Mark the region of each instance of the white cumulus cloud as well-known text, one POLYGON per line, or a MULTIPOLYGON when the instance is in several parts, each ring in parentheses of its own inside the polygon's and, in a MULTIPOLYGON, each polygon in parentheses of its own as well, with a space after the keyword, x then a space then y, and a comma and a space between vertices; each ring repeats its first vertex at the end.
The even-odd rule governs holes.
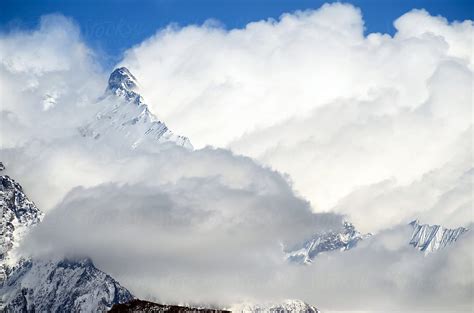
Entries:
MULTIPOLYGON (((344 198, 362 187, 390 181, 395 188, 410 186, 430 173, 463 156, 463 172, 469 172, 472 166, 472 54, 473 21, 449 23, 445 18, 432 16, 424 10, 412 10, 394 21, 396 32, 393 36, 378 33, 364 34, 364 23, 360 10, 345 4, 331 4, 314 11, 306 11, 283 15, 280 19, 254 22, 241 29, 226 30, 208 25, 161 29, 154 36, 128 51, 122 63, 130 67, 143 80, 142 91, 153 105, 153 109, 174 128, 192 138, 196 146, 212 145, 229 148, 238 153, 250 156, 290 176, 297 191, 310 201, 315 211, 340 210, 362 223, 366 231, 375 231, 400 222, 427 209, 416 202, 401 196, 389 207, 380 202, 373 209, 363 210, 364 202, 357 208, 339 202, 344 198), (404 201, 403 209, 397 206, 397 201, 404 201)), ((429 192, 435 197, 441 192, 447 193, 451 187, 445 185, 429 192)), ((472 221, 472 214, 461 214, 467 222, 472 221)), ((444 222, 444 215, 436 221, 444 222)))

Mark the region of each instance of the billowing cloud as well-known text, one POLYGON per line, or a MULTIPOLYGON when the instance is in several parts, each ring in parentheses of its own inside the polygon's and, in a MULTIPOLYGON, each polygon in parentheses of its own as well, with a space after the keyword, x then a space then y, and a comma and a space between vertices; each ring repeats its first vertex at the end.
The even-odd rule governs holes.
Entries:
MULTIPOLYGON (((268 287, 279 280, 279 269, 287 268, 282 245, 300 242, 313 234, 315 229, 321 230, 340 227, 341 218, 333 214, 314 215, 306 202, 296 198, 286 184, 279 184, 275 173, 266 172, 253 165, 253 170, 260 172, 257 179, 246 176, 246 184, 227 185, 221 177, 183 178, 176 182, 160 185, 156 181, 134 185, 108 184, 89 189, 79 188, 72 190, 61 204, 47 215, 42 224, 33 231, 23 247, 26 251, 38 257, 88 255, 95 261, 96 265, 113 275, 140 297, 151 297, 163 302, 183 302, 210 303, 225 305, 250 297, 284 297, 284 290, 274 294, 268 287)), ((280 280, 279 288, 285 287, 280 280)))
MULTIPOLYGON (((432 309, 467 313, 472 306, 472 232, 467 232, 456 244, 438 252, 426 256, 407 244, 412 228, 406 225, 383 231, 359 244, 358 248, 343 252, 334 252, 320 255, 311 266, 289 264, 283 259, 281 248, 275 240, 300 236, 315 219, 301 220, 309 214, 300 203, 293 203, 293 211, 285 214, 289 200, 283 193, 274 202, 269 195, 256 196, 257 190, 225 188, 217 183, 213 185, 199 180, 184 180, 174 185, 158 189, 137 185, 105 185, 90 189, 80 188, 72 191, 58 208, 52 211, 32 234, 23 248, 35 255, 90 255, 100 268, 110 273, 139 296, 163 302, 182 303, 203 303, 226 306, 243 301, 277 301, 287 298, 300 298, 325 310, 368 310, 374 312, 416 311, 432 309)), ((317 215, 319 221, 327 225, 335 217, 317 215)))
POLYGON ((472 242, 472 233, 468 233, 455 245, 434 255, 425 257, 413 248, 406 245, 405 237, 410 234, 411 229, 406 226, 398 226, 379 233, 373 238, 365 242, 357 249, 352 250, 345 254, 336 254, 321 258, 313 270, 313 288, 306 291, 309 296, 317 297, 322 306, 330 310, 337 308, 333 303, 338 302, 337 309, 346 311, 366 310, 372 312, 421 312, 428 309, 455 312, 467 312, 473 307, 472 296, 472 269, 469 264, 472 260, 471 246, 472 242))
MULTIPOLYGON (((361 223, 365 231, 375 231, 403 221, 428 209, 417 202, 400 196, 393 200, 390 206, 380 203, 370 210, 363 209, 364 199, 357 208, 339 201, 364 186, 389 182, 395 189, 410 186, 430 173, 463 156, 463 172, 471 170, 472 130, 472 21, 450 23, 442 17, 434 17, 422 10, 413 10, 393 22, 397 31, 393 37, 385 34, 374 33, 364 36, 364 25, 360 10, 349 5, 331 4, 316 10, 283 15, 280 19, 254 22, 241 29, 225 30, 207 25, 165 29, 127 52, 123 63, 143 78, 142 91, 154 105, 154 109, 176 129, 192 138, 196 147, 209 144, 229 148, 238 153, 250 156, 290 176, 297 191, 309 200, 316 211, 340 210, 361 223), (398 208, 398 202, 406 202, 398 208)), ((434 199, 440 192, 447 193, 451 187, 444 185, 428 191, 434 199)), ((462 214, 466 221, 472 221, 472 214, 462 214)), ((443 214, 437 221, 441 223, 446 218, 443 214)))
POLYGON ((93 105, 105 86, 106 79, 99 66, 95 62, 94 52, 83 43, 78 27, 70 20, 61 15, 49 15, 41 18, 38 29, 26 31, 18 30, 0 34, 0 92, 1 96, 0 111, 0 140, 2 148, 18 147, 34 140, 48 140, 52 138, 63 137, 67 134, 76 134, 75 126, 80 125, 86 116, 90 116, 94 109, 93 105))

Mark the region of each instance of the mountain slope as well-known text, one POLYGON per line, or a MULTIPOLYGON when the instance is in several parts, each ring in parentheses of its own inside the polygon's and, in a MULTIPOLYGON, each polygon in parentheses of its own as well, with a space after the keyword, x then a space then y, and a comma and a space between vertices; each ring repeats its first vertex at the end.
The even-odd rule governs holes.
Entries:
POLYGON ((74 261, 65 260, 57 261, 46 261, 30 260, 24 261, 11 271, 2 289, 2 297, 5 304, 4 310, 9 312, 101 312, 108 309, 115 303, 125 302, 133 299, 131 293, 108 275, 96 268, 89 259, 74 261))
POLYGON ((89 137, 99 140, 106 138, 108 142, 117 144, 134 149, 147 143, 158 143, 171 142, 189 149, 194 148, 187 137, 176 135, 161 121, 152 113, 149 110, 140 94, 136 92, 138 85, 136 78, 124 67, 115 70, 111 73, 106 91, 104 97, 100 100, 99 104, 102 108, 96 115, 94 120, 79 129, 82 136, 89 137))
MULTIPOLYGON (((25 194, 22 187, 10 177, 5 175, 0 175, 0 235, 0 287, 6 276, 6 268, 8 263, 12 261, 10 251, 18 244, 25 233, 32 227, 41 221, 43 214, 25 194)), ((4 167, 0 161, 0 167, 3 171, 4 167)))
POLYGON ((426 254, 433 252, 446 247, 452 244, 458 240, 461 235, 468 231, 468 229, 461 227, 455 229, 451 229, 445 228, 439 225, 420 224, 418 220, 414 220, 409 224, 413 226, 413 231, 412 236, 409 243, 413 246, 426 254))

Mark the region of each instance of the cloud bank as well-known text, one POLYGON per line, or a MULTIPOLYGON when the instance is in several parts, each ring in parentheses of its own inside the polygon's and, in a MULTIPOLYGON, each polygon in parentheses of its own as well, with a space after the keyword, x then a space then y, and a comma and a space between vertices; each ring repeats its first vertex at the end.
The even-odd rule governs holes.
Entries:
POLYGON ((437 253, 426 256, 407 244, 411 234, 411 227, 406 225, 383 231, 363 242, 355 249, 344 252, 334 252, 319 256, 311 267, 285 263, 279 241, 303 238, 304 232, 329 227, 336 217, 330 215, 311 215, 304 202, 295 202, 290 195, 278 189, 278 196, 260 192, 253 188, 234 189, 196 179, 192 179, 159 188, 140 185, 105 185, 88 189, 79 188, 72 191, 59 206, 48 215, 40 226, 33 231, 23 248, 37 256, 56 254, 72 256, 76 254, 91 256, 98 266, 112 275, 139 296, 162 302, 191 304, 204 303, 227 307, 231 304, 243 301, 277 301, 287 298, 300 298, 323 309, 354 310, 372 310, 378 312, 388 312, 404 309, 415 312, 428 309, 468 312, 472 305, 472 232, 468 232, 454 245, 437 253))
POLYGON ((257 21, 242 29, 226 30, 209 24, 159 30, 156 35, 126 52, 123 62, 139 80, 140 90, 153 112, 178 133, 189 136, 198 150, 191 151, 167 145, 149 150, 117 150, 113 143, 100 145, 79 135, 76 128, 93 118, 108 75, 96 64, 94 52, 86 46, 74 22, 57 15, 43 17, 38 29, 0 34, 0 157, 7 167, 7 173, 19 181, 36 204, 47 213, 44 222, 26 240, 20 252, 40 257, 86 255, 139 296, 169 302, 230 304, 244 300, 262 301, 297 297, 327 310, 371 310, 380 311, 435 309, 468 312, 472 307, 472 235, 470 231, 454 247, 426 257, 407 245, 411 230, 405 225, 414 218, 447 226, 472 226, 472 21, 449 23, 424 11, 412 11, 395 20, 396 35, 364 34, 362 13, 351 5, 333 4, 314 10, 283 15, 279 20, 257 21), (359 229, 377 234, 352 251, 323 255, 310 267, 286 264, 282 256, 282 245, 306 239, 314 232, 337 228, 344 217, 354 222, 359 229), (206 144, 228 149, 203 148, 206 144))
MULTIPOLYGON (((154 109, 179 132, 190 136, 196 146, 211 145, 229 148, 238 153, 250 156, 290 176, 297 191, 309 200, 316 212, 337 210, 348 215, 367 231, 374 231, 397 224, 433 208, 415 199, 408 201, 399 195, 392 205, 405 201, 401 208, 388 207, 382 203, 369 210, 340 203, 341 199, 365 186, 376 188, 387 181, 396 189, 408 188, 426 175, 462 157, 466 176, 472 167, 472 48, 473 22, 469 21, 448 23, 444 18, 431 16, 424 10, 413 10, 393 22, 397 31, 394 36, 376 33, 364 35, 364 23, 360 11, 350 5, 331 4, 316 10, 283 15, 280 20, 269 20, 252 23, 243 28, 228 31, 212 26, 169 27, 126 53, 123 63, 143 78, 142 91, 154 105, 154 109)), ((449 185, 442 190, 427 190, 434 198, 449 191, 449 185)), ((453 225, 472 218, 471 213, 453 221, 453 225)), ((456 172, 459 185, 463 173, 456 172)), ((445 217, 441 216, 435 222, 445 222, 445 217)))

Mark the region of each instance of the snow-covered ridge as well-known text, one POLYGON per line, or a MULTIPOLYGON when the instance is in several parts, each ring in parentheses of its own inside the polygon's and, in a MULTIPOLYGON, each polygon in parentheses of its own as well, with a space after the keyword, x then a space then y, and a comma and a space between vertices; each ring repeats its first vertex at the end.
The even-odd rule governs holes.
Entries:
POLYGON ((111 308, 113 304, 130 301, 133 297, 129 291, 108 275, 97 269, 89 259, 76 260, 45 261, 35 260, 24 260, 11 270, 3 287, 0 291, 6 312, 103 312, 111 308))
POLYGON ((371 234, 362 234, 355 229, 354 225, 348 222, 344 222, 342 229, 317 234, 302 244, 303 245, 287 252, 286 256, 289 261, 304 264, 308 264, 312 263, 318 254, 331 251, 344 251, 355 247, 359 241, 371 236, 371 234))
MULTIPOLYGON (((0 178, 0 266, 0 287, 6 278, 6 269, 11 257, 11 250, 18 244, 25 233, 35 225, 41 221, 43 214, 25 194, 22 187, 9 176, 3 175, 0 178)), ((0 168, 4 168, 3 164, 0 163, 0 168)))
POLYGON ((233 305, 229 310, 233 312, 250 313, 284 313, 288 312, 303 313, 321 313, 317 308, 306 303, 300 300, 286 300, 280 303, 266 303, 260 304, 248 303, 244 303, 233 305))
POLYGON ((138 84, 136 79, 127 68, 122 67, 113 71, 110 76, 104 97, 100 100, 99 104, 101 108, 92 121, 79 129, 82 136, 87 137, 91 137, 98 140, 104 137, 108 137, 108 141, 118 143, 127 147, 134 149, 147 143, 150 147, 155 143, 171 142, 189 149, 194 148, 187 137, 176 135, 161 121, 149 110, 148 105, 144 103, 142 96, 137 92, 138 88, 138 84))
POLYGON ((436 251, 456 242, 461 235, 469 230, 466 228, 460 227, 455 229, 451 229, 445 228, 439 225, 435 225, 421 224, 417 219, 409 224, 413 226, 413 233, 409 244, 422 251, 426 254, 436 251))
MULTIPOLYGON (((341 229, 322 233, 318 233, 301 245, 285 251, 287 260, 291 262, 302 264, 311 264, 319 254, 332 251, 343 251, 355 248, 358 242, 372 236, 370 233, 366 234, 362 234, 355 229, 354 225, 345 221, 341 229)), ((450 229, 437 225, 420 224, 417 219, 409 224, 413 227, 413 232, 409 244, 422 251, 426 254, 436 251, 456 242, 469 229, 462 227, 450 229)))

